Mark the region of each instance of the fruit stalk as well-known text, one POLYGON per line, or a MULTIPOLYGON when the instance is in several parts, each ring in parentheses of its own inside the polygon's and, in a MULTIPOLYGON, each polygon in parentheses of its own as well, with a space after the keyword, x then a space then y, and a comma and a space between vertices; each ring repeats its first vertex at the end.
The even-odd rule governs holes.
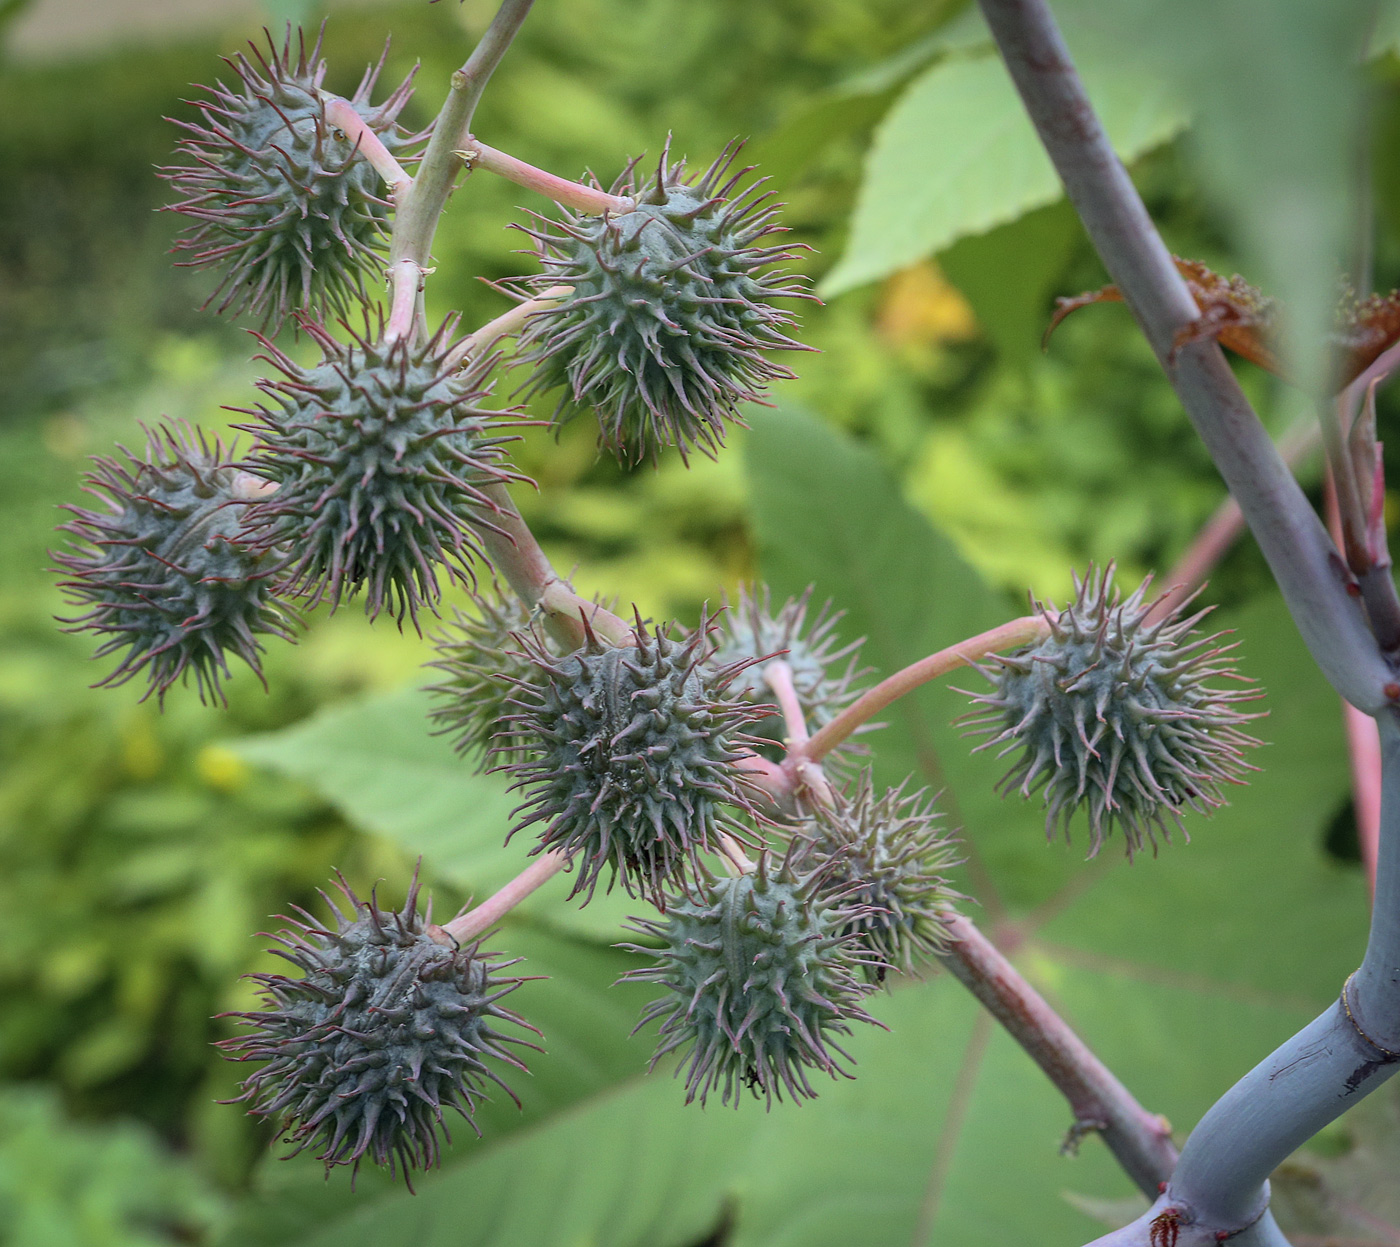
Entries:
POLYGON ((625 214, 634 210, 636 204, 629 198, 610 194, 598 188, 571 181, 538 168, 483 143, 471 136, 467 146, 452 153, 461 159, 468 172, 481 167, 520 186, 537 192, 558 203, 583 213, 596 216, 625 214))

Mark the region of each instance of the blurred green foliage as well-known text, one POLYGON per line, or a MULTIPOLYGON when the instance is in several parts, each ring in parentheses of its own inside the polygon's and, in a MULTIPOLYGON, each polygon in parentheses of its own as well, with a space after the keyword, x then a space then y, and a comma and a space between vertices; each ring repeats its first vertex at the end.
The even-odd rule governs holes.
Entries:
MULTIPOLYGON (((407 738, 402 704, 372 732, 357 774, 328 785, 305 749, 329 721, 352 733, 353 709, 301 724, 318 708, 409 681, 429 647, 348 613, 314 620, 304 643, 269 655, 269 693, 240 676, 225 714, 177 692, 162 715, 132 688, 94 694, 87 642, 55 630, 61 603, 45 568, 57 503, 76 499, 83 461, 165 413, 220 427, 253 398, 249 343, 236 327, 197 312, 208 278, 172 268, 165 254, 176 227, 151 167, 168 161, 190 82, 210 81, 250 29, 217 39, 114 49, 96 60, 2 65, 0 80, 0 459, 0 911, 0 1242, 4 1247, 202 1241, 216 1220, 217 1191, 244 1192, 268 1135, 214 1099, 232 1094, 236 1076, 209 1047, 225 1030, 210 1015, 249 1002, 239 974, 267 963, 253 934, 290 903, 308 904, 337 865, 359 886, 401 887, 421 851, 449 904, 492 884, 503 854, 472 857, 440 810, 433 824, 399 752, 435 748, 407 738), (253 766, 227 742, 254 733, 282 776, 253 766), (379 795, 344 798, 350 779, 369 776, 379 795)), ((1127 578, 1169 566, 1222 496, 1213 470, 1125 311, 1101 307, 1068 320, 1043 356, 1038 340, 1054 298, 1105 280, 1072 214, 1044 189, 938 237, 936 260, 907 251, 899 272, 807 310, 802 338, 818 348, 778 397, 816 412, 878 459, 910 506, 899 523, 932 523, 995 589, 1062 593, 1071 565, 1117 557, 1127 578)), ((883 120, 958 57, 978 56, 981 36, 958 0, 916 7, 890 0, 542 0, 485 98, 476 125, 484 140, 571 177, 591 167, 605 183, 639 151, 657 153, 665 136, 704 163, 737 133, 775 184, 814 281, 826 277, 847 247, 867 150, 896 140, 883 120)), ((760 569, 798 588, 799 542, 775 563, 777 521, 744 473, 745 435, 716 461, 627 473, 595 455, 592 430, 577 421, 558 437, 529 429, 516 458, 541 486, 520 503, 558 565, 579 568, 577 585, 683 619, 760 569), (770 548, 759 558, 748 516, 755 506, 770 548)), ((593 945, 617 913, 550 914, 548 897, 510 929, 514 945, 556 978, 544 1005, 554 1046, 534 1120, 623 1080, 642 1058, 602 992, 616 958, 593 945)), ((394 30, 387 81, 423 61, 411 121, 426 122, 493 7, 488 0, 337 11, 326 31, 331 89, 348 90, 394 30)), ((1286 268, 1286 253, 1240 230, 1241 198, 1187 137, 1164 147, 1145 141, 1133 171, 1173 249, 1231 272, 1247 254, 1286 268)), ((507 225, 547 206, 511 185, 477 174, 456 193, 438 236, 429 310, 478 322, 504 310, 505 299, 484 283, 524 271, 507 225)), ((1376 160, 1375 282, 1386 288, 1400 275, 1400 59, 1385 41, 1371 66, 1376 160)), ((230 1243, 288 1242, 344 1199, 290 1166, 289 1195, 249 1213, 230 1243)), ((730 1160, 694 1166, 695 1201, 634 1210, 637 1241, 680 1242, 710 1228, 730 1160)), ((1006 886, 1050 894, 1072 868, 1060 853, 1049 859, 1032 836, 1004 864, 1006 886)), ((1212 597, 1238 605, 1257 597, 1269 578, 1248 541, 1222 567, 1212 597)), ((963 1034, 972 1023, 936 990, 890 1006, 917 1030, 963 1034)), ((1240 376, 1275 430, 1296 415, 1297 399, 1246 367, 1240 376)), ((1315 852, 1298 856, 1298 891, 1358 890, 1315 852)), ((961 96, 943 91, 947 113, 923 120, 957 156, 961 96)), ((1096 1005, 1084 981, 1050 957, 1045 980, 1096 1005)), ((1311 823, 1336 812, 1330 770, 1312 795, 1311 823)), ((777 1243, 780 1208, 771 1205, 746 1232, 777 1243)), ((922 637, 924 607, 913 598, 895 623, 922 637)), ((671 1087, 634 1093, 675 1109, 671 1087)), ((499 1113, 492 1146, 520 1123, 499 1113)), ((1150 1028, 1151 1006, 1133 997, 1133 1018, 1150 1028)), ((859 1098, 831 1110, 848 1125, 859 1098)), ((455 784, 442 750, 428 760, 455 784)), ((626 1123, 609 1137, 626 1152, 626 1123)))

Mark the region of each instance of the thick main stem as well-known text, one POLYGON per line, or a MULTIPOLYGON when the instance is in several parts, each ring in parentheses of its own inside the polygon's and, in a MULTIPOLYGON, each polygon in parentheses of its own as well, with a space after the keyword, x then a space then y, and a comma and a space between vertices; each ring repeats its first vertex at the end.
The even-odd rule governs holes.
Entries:
POLYGON ((975 665, 976 661, 992 653, 1021 646, 1044 638, 1049 633, 1049 622, 1042 616, 1028 616, 1014 620, 937 652, 891 675, 864 694, 811 737, 798 752, 809 761, 819 761, 851 735, 858 728, 895 701, 922 685, 960 667, 975 665))
POLYGON ((1383 687, 1394 678, 1368 628, 1359 605, 1346 591, 1351 578, 1327 533, 1261 425, 1215 342, 1197 341, 1175 349, 1179 334, 1196 323, 1200 313, 1096 116, 1055 22, 1043 0, 979 0, 980 6, 1038 134, 1113 281, 1118 285, 1230 490, 1242 508, 1312 656, 1340 694, 1370 714, 1387 706, 1383 687))
POLYGON ((1146 1111, 1115 1076, 969 919, 957 914, 948 923, 949 944, 939 959, 1025 1050, 1069 1101, 1077 1131, 1097 1130, 1127 1174, 1149 1198, 1156 1198, 1160 1184, 1169 1178, 1178 1159, 1166 1120, 1146 1111))
POLYGON ((1095 115, 1044 0, 978 0, 1035 126, 1110 274, 1123 293, 1256 535, 1310 651, 1338 691, 1358 707, 1380 716, 1384 776, 1381 847, 1371 931, 1364 962, 1339 1001, 1242 1079, 1214 1105, 1191 1135, 1165 1193, 1147 1215, 1101 1242, 1136 1246, 1163 1242, 1162 1219, 1168 1213, 1192 1228, 1183 1241, 1206 1242, 1205 1235, 1275 1243, 1283 1241, 1268 1216, 1267 1175, 1292 1151, 1400 1068, 1400 732, 1383 690, 1393 677, 1348 590, 1350 578, 1330 539, 1260 426, 1216 345, 1197 342, 1173 353, 1174 338, 1199 314, 1095 115))

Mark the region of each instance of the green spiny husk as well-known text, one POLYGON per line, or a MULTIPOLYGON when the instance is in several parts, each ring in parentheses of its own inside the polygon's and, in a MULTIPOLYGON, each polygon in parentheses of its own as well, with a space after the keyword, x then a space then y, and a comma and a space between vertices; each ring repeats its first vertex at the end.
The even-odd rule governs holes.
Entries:
POLYGON ((232 449, 179 422, 149 431, 144 458, 121 447, 125 460, 97 456, 85 482, 89 492, 109 503, 105 512, 67 506, 75 518, 61 528, 78 539, 77 545, 54 556, 61 569, 74 578, 63 582, 68 599, 88 612, 62 621, 73 631, 90 631, 109 638, 95 651, 98 659, 119 652, 119 665, 99 684, 120 685, 143 671, 157 697, 192 672, 201 697, 222 700, 222 680, 228 677, 227 654, 237 655, 261 678, 261 635, 291 639, 296 618, 271 587, 280 553, 252 548, 242 540, 242 516, 261 491, 262 483, 240 470, 232 449))
POLYGON ((449 319, 431 338, 415 346, 366 333, 341 344, 318 324, 302 325, 324 352, 321 362, 305 369, 263 339, 269 358, 285 378, 259 381, 259 388, 277 404, 247 410, 259 423, 242 427, 258 437, 247 466, 278 488, 248 512, 248 538, 266 547, 284 546, 291 552, 284 572, 287 591, 336 606, 363 589, 370 617, 387 608, 401 624, 406 615, 416 627, 420 607, 435 611, 440 598, 439 569, 467 588, 475 588, 471 562, 482 554, 475 528, 492 526, 497 507, 486 488, 520 477, 505 465, 505 446, 515 438, 498 432, 514 423, 513 414, 483 407, 494 357, 479 358, 461 372, 447 357, 447 341, 455 322, 449 319))
POLYGON ((858 1003, 873 987, 861 971, 874 969, 874 960, 860 948, 853 928, 861 909, 836 890, 826 868, 802 870, 793 852, 775 865, 764 853, 753 870, 736 877, 711 877, 701 894, 671 898, 663 920, 634 919, 631 925, 642 935, 663 944, 660 950, 624 944, 631 951, 657 958, 655 965, 628 971, 623 980, 654 983, 668 990, 646 1008, 637 1029, 658 1020, 661 1040, 651 1065, 679 1050, 687 1089, 686 1102, 704 1101, 718 1087, 723 1103, 738 1105, 744 1087, 770 1105, 786 1093, 797 1101, 816 1096, 807 1071, 849 1078, 851 1058, 835 1037, 848 1035, 851 1021, 878 1023, 858 1003))
POLYGON ((230 1014, 253 1032, 219 1043, 232 1060, 266 1062, 244 1081, 237 1102, 248 1102, 250 1114, 275 1119, 296 1153, 315 1147, 328 1172, 334 1165, 358 1165, 363 1157, 402 1174, 411 1186, 411 1169, 438 1165, 442 1138, 450 1140, 442 1109, 453 1108, 475 1128, 473 1114, 490 1081, 517 1099, 486 1059, 526 1069, 509 1046, 536 1046, 495 1029, 499 1021, 535 1030, 499 1002, 524 980, 498 975, 511 961, 502 962, 475 944, 463 947, 417 908, 418 884, 415 878, 402 911, 381 911, 374 897, 364 902, 341 880, 348 913, 323 893, 335 922, 326 928, 301 909, 276 940, 275 952, 296 967, 300 975, 251 974, 263 986, 264 1009, 230 1014))
POLYGON ((945 948, 946 923, 962 896, 951 887, 945 873, 957 864, 954 842, 942 832, 940 815, 924 789, 906 795, 903 784, 877 795, 868 769, 858 779, 852 793, 836 795, 832 804, 817 804, 809 821, 799 829, 799 860, 826 863, 832 886, 860 908, 848 928, 876 958, 875 977, 883 979, 886 966, 910 974, 918 963, 933 958, 945 948))
MULTIPOLYGON (((240 80, 235 90, 218 83, 207 91, 212 98, 199 104, 202 123, 175 121, 185 132, 178 149, 191 162, 159 171, 184 198, 167 209, 191 218, 192 226, 174 247, 188 266, 223 269, 223 276, 205 304, 216 303, 218 312, 251 312, 275 332, 293 309, 323 317, 366 302, 364 278, 381 266, 389 204, 380 194, 380 177, 349 137, 327 122, 320 87, 327 67, 320 57, 321 38, 308 50, 303 32, 297 31, 295 52, 291 27, 280 49, 269 34, 267 53, 257 46, 227 61, 240 80)), ((349 103, 386 146, 400 153, 423 136, 400 136, 396 120, 412 94, 412 74, 377 108, 369 100, 384 61, 368 69, 349 103)))
POLYGON ((1112 565, 1075 579, 1075 600, 1063 610, 1033 602, 1050 624, 1050 636, 1011 654, 993 657, 983 670, 996 688, 972 698, 986 709, 966 718, 976 732, 992 737, 977 748, 1002 746, 1001 755, 1020 753, 1000 785, 1000 791, 1042 792, 1049 838, 1061 828, 1068 840, 1071 819, 1079 808, 1087 809, 1093 857, 1116 826, 1121 827, 1130 858, 1147 841, 1156 850, 1158 831, 1169 841, 1171 826, 1182 827, 1180 809, 1186 806, 1204 813, 1225 803, 1222 785, 1244 782, 1243 750, 1259 743, 1239 726, 1257 716, 1236 710, 1236 704, 1261 696, 1250 688, 1226 689, 1209 682, 1218 679, 1239 680, 1230 646, 1219 644, 1221 635, 1190 639, 1207 610, 1180 619, 1180 606, 1153 622, 1146 581, 1126 599, 1115 589, 1112 565))
POLYGON ((527 635, 521 638, 536 674, 516 686, 512 714, 501 727, 502 751, 513 751, 522 737, 530 742, 527 756, 505 766, 528 795, 512 833, 543 823, 535 853, 553 849, 573 856, 577 874, 571 895, 593 895, 604 869, 630 893, 661 903, 668 890, 682 890, 699 869, 699 853, 717 851, 723 834, 747 840, 739 812, 751 810, 749 793, 736 766, 749 739, 739 731, 757 712, 726 689, 737 670, 709 666, 712 625, 707 621, 682 641, 672 640, 660 626, 649 633, 638 616, 633 646, 604 646, 591 632, 584 647, 560 659, 527 635))
POLYGON ((782 332, 795 321, 775 300, 810 297, 799 280, 771 266, 794 257, 793 249, 762 244, 774 232, 776 211, 758 183, 727 199, 750 169, 731 169, 739 146, 732 143, 698 180, 686 181, 684 160, 671 161, 668 141, 654 177, 638 182, 633 161, 610 190, 635 202, 633 211, 596 217, 564 210, 560 222, 537 218, 537 228, 529 229, 544 273, 519 283, 534 294, 564 283, 573 293, 529 318, 520 339, 520 358, 535 366, 530 391, 563 390, 554 417, 561 424, 588 409, 597 412, 600 445, 625 464, 657 459, 664 446, 675 445, 684 457, 695 447, 712 456, 722 444, 727 420, 739 423, 738 404, 759 400, 770 381, 795 375, 766 356, 772 350, 808 350, 782 332))

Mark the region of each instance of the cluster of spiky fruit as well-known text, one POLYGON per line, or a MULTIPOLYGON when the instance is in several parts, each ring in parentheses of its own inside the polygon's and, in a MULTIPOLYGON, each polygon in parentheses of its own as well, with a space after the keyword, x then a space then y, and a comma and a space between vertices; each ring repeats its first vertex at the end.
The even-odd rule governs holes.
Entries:
MULTIPOLYGON (((294 52, 290 27, 281 49, 269 35, 267 52, 252 44, 252 60, 241 54, 228 62, 240 78, 239 90, 218 84, 208 89, 212 99, 199 105, 204 123, 178 122, 187 132, 179 146, 192 163, 161 170, 184 199, 168 209, 194 219, 192 228, 175 246, 192 266, 221 268, 225 271, 209 302, 219 300, 218 311, 250 311, 277 328, 293 308, 325 315, 332 309, 345 314, 351 301, 366 302, 364 275, 373 268, 382 249, 388 203, 379 195, 379 175, 360 151, 360 142, 328 122, 321 85, 326 67, 320 56, 320 38, 309 51, 300 30, 294 52)), ((411 76, 376 108, 369 99, 384 61, 365 74, 349 105, 386 147, 399 150, 417 140, 399 136, 396 120, 411 96, 411 76)))
POLYGON ((543 273, 521 283, 537 293, 562 284, 572 291, 548 310, 531 316, 521 337, 521 357, 535 366, 532 390, 564 389, 554 419, 562 423, 587 408, 597 412, 600 444, 625 464, 656 459, 663 447, 674 444, 684 457, 694 446, 712 454, 723 443, 726 421, 738 420, 738 404, 757 399, 770 381, 794 375, 767 358, 766 351, 806 349, 782 332, 794 319, 775 300, 808 297, 799 280, 770 267, 793 256, 791 249, 761 243, 775 231, 775 209, 755 185, 727 199, 750 170, 732 170, 737 144, 728 148, 699 179, 687 180, 684 160, 671 161, 668 143, 653 177, 637 182, 633 160, 610 190, 635 204, 631 211, 594 217, 565 211, 562 222, 543 220, 532 231, 543 273))
POLYGON ((1236 706, 1259 695, 1249 688, 1223 688, 1210 681, 1238 678, 1230 650, 1217 636, 1191 637, 1204 612, 1180 619, 1178 609, 1155 613, 1146 582, 1124 599, 1114 586, 1112 565, 1075 579, 1075 599, 1064 610, 1039 605, 1050 628, 1045 640, 993 660, 984 671, 996 686, 993 692, 973 696, 986 710, 968 718, 978 732, 992 737, 978 748, 1002 747, 1001 754, 1020 753, 1000 785, 1004 791, 1043 792, 1048 836, 1065 831, 1078 808, 1087 810, 1093 856, 1116 825, 1122 828, 1129 857, 1147 840, 1155 848, 1157 830, 1168 838, 1183 806, 1204 812, 1224 804, 1223 784, 1242 782, 1244 749, 1259 743, 1239 727, 1253 717, 1236 706))
POLYGON ((605 869, 630 892, 664 905, 664 897, 700 871, 699 854, 719 850, 722 836, 748 837, 738 815, 750 805, 735 764, 741 759, 742 727, 760 713, 726 689, 736 669, 714 668, 708 663, 712 644, 708 622, 679 642, 658 627, 649 633, 639 617, 631 645, 608 646, 590 634, 584 647, 561 658, 527 635, 521 639, 535 675, 516 685, 513 713, 502 728, 504 749, 514 751, 520 736, 531 742, 525 757, 509 764, 516 788, 526 789, 524 816, 511 833, 542 822, 537 851, 556 850, 572 855, 577 873, 572 894, 592 895, 605 869))
POLYGON ((819 804, 799 835, 806 838, 800 852, 825 866, 832 887, 856 907, 847 929, 875 958, 874 976, 882 980, 887 967, 907 973, 944 949, 945 925, 960 895, 952 889, 945 875, 957 862, 954 844, 941 830, 941 819, 925 790, 906 794, 902 784, 877 796, 869 770, 861 774, 850 795, 837 795, 831 804, 819 804))
POLYGON ((498 974, 506 963, 474 946, 462 947, 418 907, 416 879, 400 912, 382 911, 374 898, 364 902, 341 880, 348 914, 326 895, 335 929, 321 927, 307 912, 286 920, 295 928, 275 936, 279 954, 299 969, 300 977, 256 973, 264 989, 265 1009, 231 1015, 251 1027, 253 1033, 221 1042, 233 1060, 266 1062, 243 1083, 241 1097, 253 1114, 276 1119, 297 1153, 315 1146, 324 1165, 358 1164, 362 1157, 405 1173, 438 1163, 442 1138, 449 1138, 442 1110, 453 1108, 470 1122, 489 1081, 515 1096, 486 1061, 525 1068, 511 1046, 535 1046, 496 1029, 501 1021, 534 1030, 499 1002, 523 981, 498 974))
POLYGON ((351 334, 344 344, 316 324, 303 325, 324 353, 319 363, 306 369, 264 341, 271 361, 285 376, 259 384, 277 406, 255 408, 258 424, 245 427, 258 437, 248 467, 277 488, 248 515, 249 538, 267 549, 285 545, 291 553, 285 577, 290 591, 334 605, 363 589, 370 617, 387 608, 400 621, 439 601, 438 569, 470 586, 470 560, 480 551, 476 529, 490 526, 498 506, 484 491, 519 476, 502 464, 510 437, 499 434, 510 415, 479 405, 491 392, 485 381, 494 359, 481 357, 462 370, 448 356, 449 320, 430 338, 413 346, 403 338, 351 334))
POLYGON ((183 424, 151 430, 143 458, 121 447, 125 461, 99 456, 86 480, 88 490, 109 503, 105 512, 70 506, 75 519, 63 526, 79 543, 54 557, 70 578, 63 584, 69 598, 87 613, 64 621, 72 630, 88 630, 107 637, 95 656, 122 655, 116 669, 101 682, 119 685, 144 670, 151 690, 161 697, 177 681, 193 673, 201 696, 221 697, 221 681, 228 676, 226 653, 235 654, 260 673, 261 635, 290 639, 294 618, 270 585, 280 557, 275 549, 252 550, 239 539, 245 510, 259 498, 263 484, 242 470, 228 447, 183 424))
MULTIPOLYGON (((819 730, 858 695, 856 665, 863 638, 842 646, 835 630, 845 612, 835 612, 827 602, 808 620, 812 585, 798 597, 789 599, 774 613, 769 590, 766 586, 741 587, 737 601, 719 617, 718 641, 713 662, 723 666, 744 664, 730 687, 753 704, 772 707, 776 696, 765 675, 766 660, 780 659, 788 665, 800 708, 810 730, 819 730)), ((768 743, 765 753, 777 760, 786 731, 782 716, 771 712, 748 729, 768 743)))
POLYGON ((662 985, 667 993, 647 1006, 638 1028, 659 1021, 660 1042, 652 1063, 680 1050, 688 1100, 704 1101, 718 1087, 723 1104, 737 1104, 745 1087, 770 1104, 787 1092, 795 1101, 816 1096, 807 1071, 849 1077, 849 1057, 835 1037, 849 1034, 851 1021, 876 1022, 858 1003, 872 988, 861 971, 874 965, 873 958, 861 951, 851 927, 861 916, 820 867, 803 872, 792 852, 776 864, 763 854, 754 869, 734 877, 711 878, 700 895, 671 898, 664 920, 634 919, 633 926, 642 935, 661 942, 662 950, 627 945, 632 951, 657 957, 657 964, 628 971, 623 979, 662 985))

